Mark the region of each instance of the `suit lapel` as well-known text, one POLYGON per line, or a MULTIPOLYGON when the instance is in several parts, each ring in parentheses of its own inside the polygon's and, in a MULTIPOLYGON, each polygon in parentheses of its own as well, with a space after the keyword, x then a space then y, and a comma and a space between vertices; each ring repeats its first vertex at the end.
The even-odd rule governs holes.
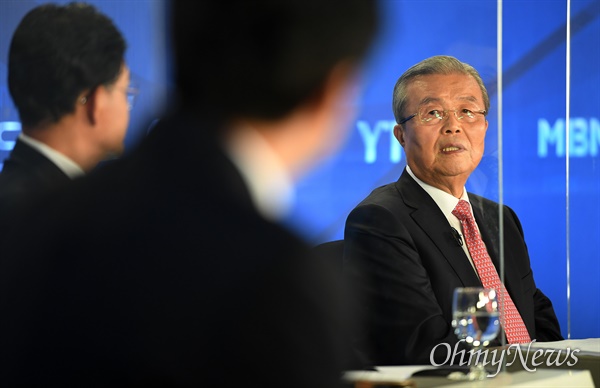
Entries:
POLYGON ((462 248, 457 242, 453 236, 451 227, 446 218, 435 202, 426 191, 424 191, 405 170, 400 178, 396 183, 396 187, 399 192, 402 199, 407 206, 413 209, 411 216, 415 222, 427 235, 430 239, 432 244, 436 246, 440 252, 454 270, 455 274, 459 277, 464 286, 473 286, 481 284, 462 248))

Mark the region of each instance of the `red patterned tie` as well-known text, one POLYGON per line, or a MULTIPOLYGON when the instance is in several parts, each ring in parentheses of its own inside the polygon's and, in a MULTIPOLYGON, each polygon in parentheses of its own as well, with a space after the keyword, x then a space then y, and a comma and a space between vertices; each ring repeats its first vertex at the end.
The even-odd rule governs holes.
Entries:
POLYGON ((460 220, 467 246, 482 283, 485 288, 495 288, 499 295, 499 301, 501 312, 501 322, 507 337, 509 343, 521 343, 532 342, 525 325, 518 311, 504 285, 501 281, 488 253, 484 243, 480 236, 476 226, 475 221, 471 213, 469 203, 464 200, 460 200, 452 213, 460 220))

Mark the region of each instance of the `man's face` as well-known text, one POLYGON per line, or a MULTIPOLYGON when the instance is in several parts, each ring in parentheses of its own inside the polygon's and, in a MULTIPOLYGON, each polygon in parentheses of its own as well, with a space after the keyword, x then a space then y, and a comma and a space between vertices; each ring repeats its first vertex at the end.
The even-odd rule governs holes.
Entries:
MULTIPOLYGON (((484 151, 484 138, 489 124, 482 115, 478 114, 477 122, 469 123, 466 119, 459 120, 453 112, 449 111, 446 117, 441 120, 434 118, 427 126, 418 115, 401 125, 396 125, 396 135, 404 149, 408 164, 417 177, 427 183, 440 188, 449 187, 448 182, 463 186, 468 177, 480 162, 484 151)), ((472 76, 462 74, 440 75, 417 76, 407 87, 408 102, 404 114, 406 118, 425 106, 450 110, 461 110, 465 108, 481 110, 485 107, 481 90, 476 81, 472 76)))
POLYGON ((107 88, 107 93, 106 104, 102 113, 103 121, 103 128, 98 135, 98 142, 105 155, 120 155, 124 149, 124 141, 130 117, 127 93, 130 81, 130 70, 123 64, 123 68, 115 84, 107 88))

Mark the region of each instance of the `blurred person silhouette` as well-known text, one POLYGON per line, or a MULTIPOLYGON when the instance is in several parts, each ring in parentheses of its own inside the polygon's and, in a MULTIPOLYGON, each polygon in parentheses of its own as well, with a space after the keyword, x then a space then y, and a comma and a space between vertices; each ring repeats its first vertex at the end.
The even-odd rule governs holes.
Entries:
POLYGON ((278 223, 293 198, 293 182, 340 143, 353 115, 345 102, 355 91, 361 64, 377 29, 377 2, 361 0, 337 0, 324 2, 263 0, 255 1, 211 2, 172 1, 170 11, 174 53, 174 76, 178 87, 176 101, 134 152, 31 206, 3 238, 2 269, 0 273, 3 342, 0 348, 0 381, 8 384, 106 386, 230 386, 250 384, 265 387, 336 387, 346 364, 344 325, 347 314, 339 302, 340 290, 327 263, 312 256, 310 246, 278 223))
POLYGON ((19 114, 22 130, 0 174, 0 216, 20 205, 26 205, 32 196, 40 195, 64 185, 88 172, 109 155, 120 154, 123 150, 124 139, 129 119, 128 102, 129 71, 124 59, 126 41, 110 19, 90 5, 73 3, 65 5, 43 4, 29 11, 18 25, 11 40, 8 56, 8 89, 19 114))
MULTIPOLYGON (((488 94, 480 75, 473 67, 450 56, 434 56, 418 63, 403 73, 394 87, 392 104, 396 122, 394 134, 406 154, 407 164, 398 181, 376 188, 351 211, 346 221, 344 240, 344 264, 348 281, 355 288, 366 330, 357 339, 356 346, 373 365, 383 365, 444 363, 451 355, 443 344, 448 344, 452 350, 459 341, 452 326, 452 301, 454 289, 458 287, 488 287, 494 281, 498 292, 504 295, 499 277, 499 204, 467 191, 465 187, 468 178, 481 161, 488 122, 486 118, 490 105, 488 94), (477 243, 454 210, 458 203, 464 206, 472 213, 483 244, 477 243), (485 261, 480 251, 488 253, 485 261)), ((504 204, 503 209, 505 273, 504 284, 517 309, 500 315, 508 343, 561 340, 560 328, 551 301, 536 287, 521 223, 513 210, 504 204)), ((500 345, 500 335, 494 345, 500 345)), ((464 343, 459 343, 459 349, 464 349, 464 343)))

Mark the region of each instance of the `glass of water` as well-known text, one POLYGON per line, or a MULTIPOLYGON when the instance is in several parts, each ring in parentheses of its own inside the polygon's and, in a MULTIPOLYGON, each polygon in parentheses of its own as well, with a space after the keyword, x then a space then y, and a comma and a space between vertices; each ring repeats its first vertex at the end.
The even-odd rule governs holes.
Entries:
POLYGON ((455 288, 453 300, 453 316, 452 325, 458 338, 465 341, 471 348, 470 367, 470 371, 466 374, 460 374, 459 379, 470 380, 482 380, 486 378, 488 374, 484 367, 483 360, 485 360, 484 349, 498 334, 500 326, 498 297, 495 289, 475 287, 455 288))

